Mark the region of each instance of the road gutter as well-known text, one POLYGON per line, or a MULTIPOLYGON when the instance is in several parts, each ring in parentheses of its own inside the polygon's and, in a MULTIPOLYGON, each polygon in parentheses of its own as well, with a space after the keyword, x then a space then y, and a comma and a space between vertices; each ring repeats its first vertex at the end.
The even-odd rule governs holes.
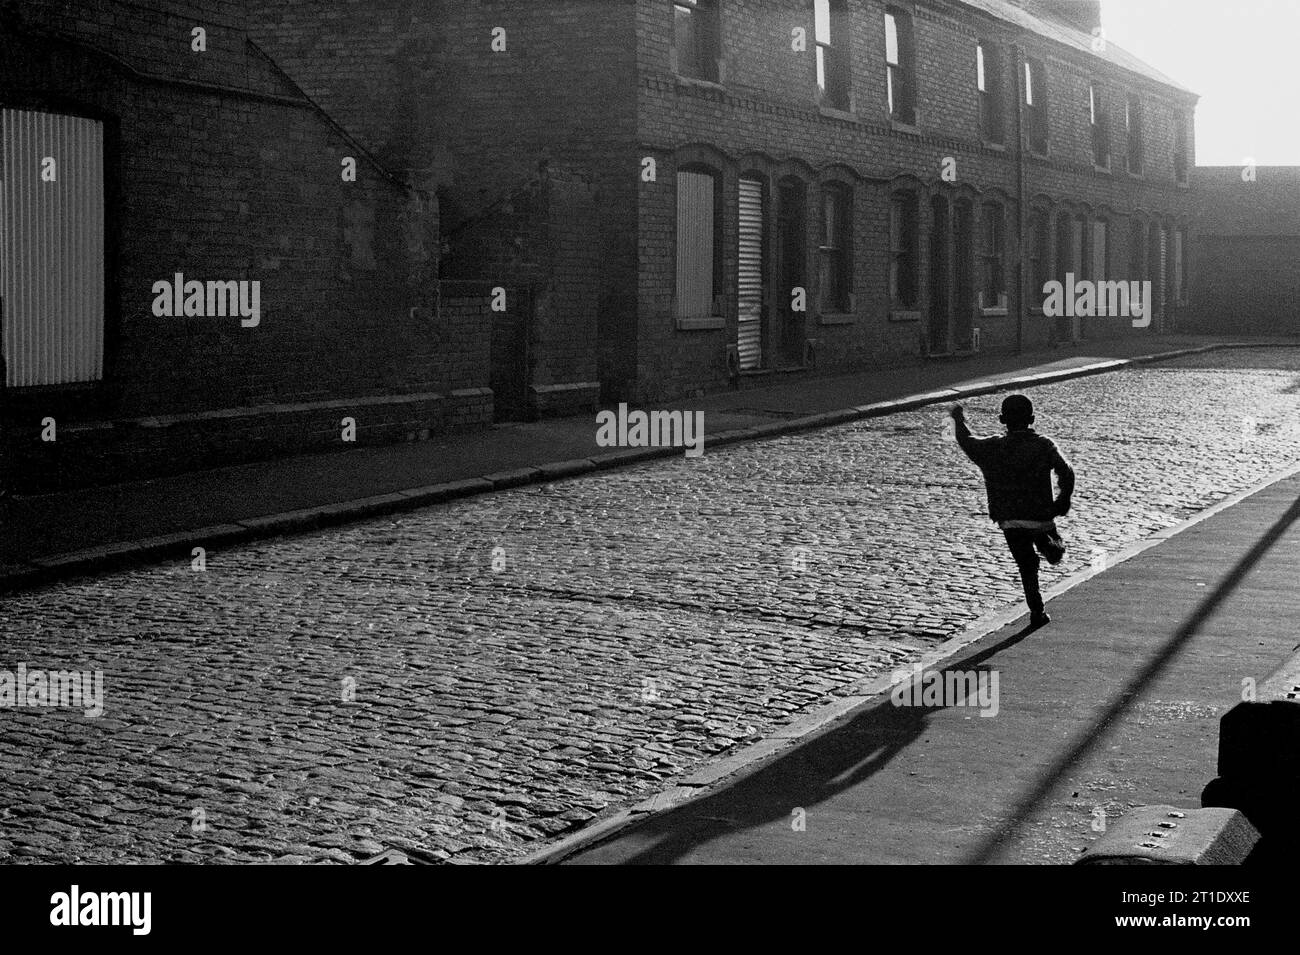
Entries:
MULTIPOLYGON (((681 447, 622 449, 589 458, 550 463, 304 509, 266 515, 149 538, 111 543, 0 566, 0 593, 9 593, 70 578, 119 569, 182 554, 188 558, 194 546, 210 549, 272 537, 312 531, 506 489, 550 482, 681 455, 681 447)), ((1072 368, 927 392, 899 398, 709 435, 707 447, 721 447, 821 429, 1006 390, 1043 385, 1110 372, 1134 365, 1165 361, 1226 348, 1277 346, 1246 343, 1218 343, 1123 359, 1110 359, 1072 368)))

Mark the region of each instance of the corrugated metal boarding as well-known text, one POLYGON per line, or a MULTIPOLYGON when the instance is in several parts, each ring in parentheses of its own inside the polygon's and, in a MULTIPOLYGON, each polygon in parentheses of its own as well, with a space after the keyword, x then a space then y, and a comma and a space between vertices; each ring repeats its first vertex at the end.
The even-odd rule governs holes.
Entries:
POLYGON ((744 370, 760 368, 762 361, 763 249, 764 225, 763 183, 757 180, 741 179, 739 183, 739 206, 738 321, 737 340, 740 368, 744 370))
POLYGON ((677 256, 676 267, 677 315, 680 320, 698 320, 711 316, 713 308, 714 242, 714 177, 708 173, 689 171, 677 172, 677 256))
POLYGON ((3 299, 3 343, 7 365, 7 385, 15 387, 94 381, 102 378, 104 341, 104 183, 102 122, 46 112, 0 109, 0 295, 3 299))

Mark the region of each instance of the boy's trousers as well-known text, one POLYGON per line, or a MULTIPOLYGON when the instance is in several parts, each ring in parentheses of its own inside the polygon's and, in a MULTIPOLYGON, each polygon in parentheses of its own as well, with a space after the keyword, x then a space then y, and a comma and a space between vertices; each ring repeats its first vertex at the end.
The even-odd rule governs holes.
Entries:
POLYGON ((1012 555, 1018 567, 1028 608, 1033 615, 1041 614, 1045 606, 1040 592, 1038 574, 1040 564, 1039 551, 1050 548, 1055 540, 1059 547, 1059 539, 1054 529, 1033 530, 1021 528, 1004 528, 1003 532, 1012 555))

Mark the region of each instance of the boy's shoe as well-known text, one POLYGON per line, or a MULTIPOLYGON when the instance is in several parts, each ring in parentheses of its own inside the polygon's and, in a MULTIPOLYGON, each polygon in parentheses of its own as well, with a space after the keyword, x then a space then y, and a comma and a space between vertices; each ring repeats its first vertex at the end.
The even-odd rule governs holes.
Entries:
POLYGON ((1054 566, 1060 563, 1066 552, 1066 546, 1058 535, 1045 535, 1037 541, 1039 551, 1049 564, 1054 566))
POLYGON ((1051 622, 1050 616, 1045 612, 1035 614, 1031 614, 1030 621, 1030 625, 1035 628, 1045 626, 1051 622))

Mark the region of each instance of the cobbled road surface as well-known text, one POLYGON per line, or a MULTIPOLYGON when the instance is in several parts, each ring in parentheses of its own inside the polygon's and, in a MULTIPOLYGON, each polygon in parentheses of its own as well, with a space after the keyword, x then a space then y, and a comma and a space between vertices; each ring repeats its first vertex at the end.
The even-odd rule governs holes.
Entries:
MULTIPOLYGON (((0 603, 0 670, 102 670, 106 706, 97 719, 71 708, 0 708, 0 862, 353 862, 393 845, 459 863, 505 862, 660 789, 738 745, 757 740, 862 681, 889 672, 1021 595, 1000 535, 987 519, 978 474, 946 435, 944 406, 543 486, 519 489, 326 532, 213 551, 200 572, 188 560, 33 590, 0 603)), ((1224 352, 1034 389, 1040 430, 1055 438, 1080 475, 1074 510, 1061 524, 1072 549, 1062 565, 1043 574, 1046 586, 1300 459, 1300 349, 1224 352)), ((967 403, 977 434, 997 430, 995 394, 967 403)))

